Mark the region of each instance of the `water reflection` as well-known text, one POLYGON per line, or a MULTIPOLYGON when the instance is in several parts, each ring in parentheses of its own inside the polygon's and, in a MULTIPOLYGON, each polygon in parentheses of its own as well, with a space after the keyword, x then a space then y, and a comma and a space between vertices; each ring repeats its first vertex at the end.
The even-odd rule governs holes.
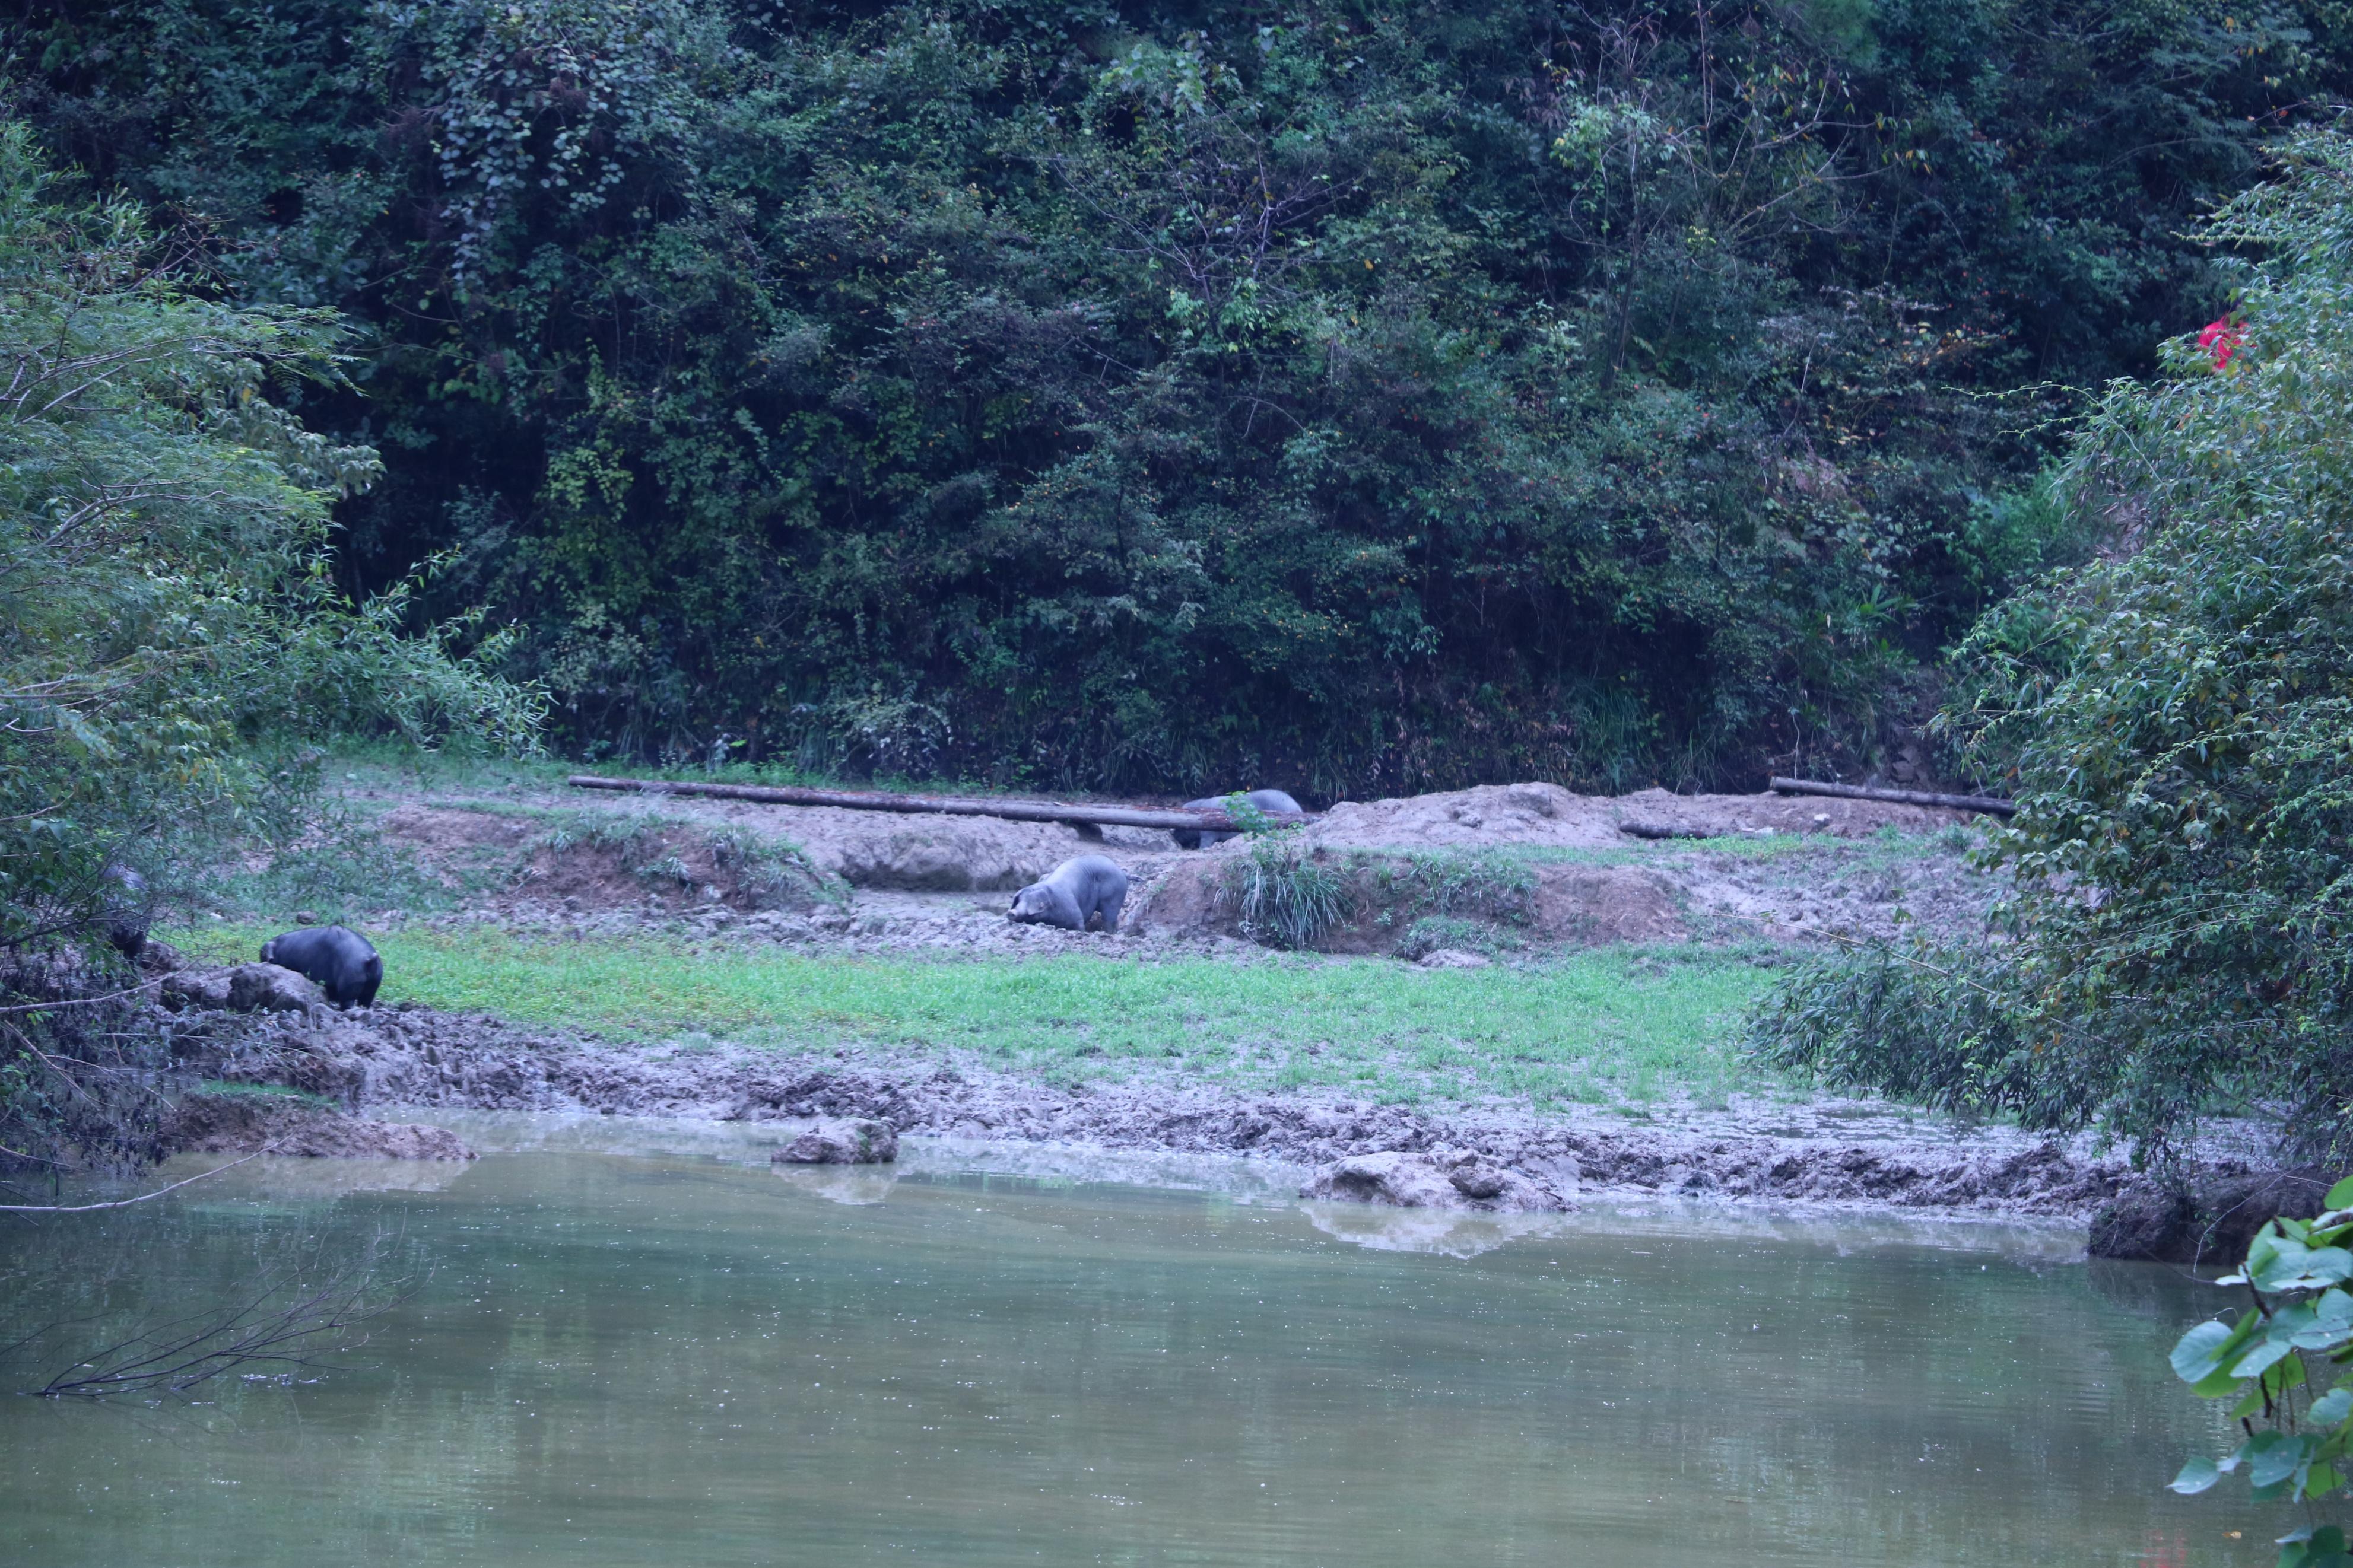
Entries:
POLYGON ((893 1166, 805 1166, 781 1165, 775 1167, 776 1174, 796 1191, 832 1203, 854 1206, 881 1204, 888 1197, 897 1178, 893 1166))
POLYGON ((2095 1280, 2043 1232, 1635 1205, 1541 1217, 1492 1247, 1451 1226, 1434 1248, 1400 1248, 1392 1215, 983 1173, 772 1173, 749 1143, 719 1159, 555 1152, 485 1157, 436 1191, 296 1195, 244 1169, 188 1190, 202 1199, 0 1232, 0 1308, 9 1322, 88 1318, 96 1327, 216 1298, 302 1247, 317 1267, 371 1244, 424 1285, 343 1372, 313 1384, 229 1385, 206 1405, 113 1413, 0 1399, 0 1563, 11 1564, 498 1564, 1108 1562, 1134 1565, 1504 1563, 1633 1568, 1690 1564, 2256 1563, 2277 1528, 2234 1500, 2174 1499, 2161 1489, 2186 1448, 2215 1440, 2213 1408, 2182 1397, 2162 1352, 2207 1303, 2197 1284, 2163 1268, 2095 1280), (888 1202, 828 1202, 803 1176, 888 1182, 888 1202))
POLYGON ((1383 1207, 1358 1204, 1314 1202, 1303 1204, 1301 1208, 1315 1229, 1337 1239, 1372 1250, 1426 1253, 1465 1259, 1501 1247, 1516 1237, 1541 1232, 1556 1219, 1551 1215, 1494 1214, 1383 1207))

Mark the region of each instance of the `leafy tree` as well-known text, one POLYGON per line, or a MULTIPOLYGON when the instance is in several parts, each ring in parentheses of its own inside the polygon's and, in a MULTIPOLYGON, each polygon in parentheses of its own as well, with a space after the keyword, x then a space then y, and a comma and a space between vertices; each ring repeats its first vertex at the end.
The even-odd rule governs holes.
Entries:
MULTIPOLYGON (((307 773, 292 746, 324 734, 388 729, 422 744, 454 737, 532 745, 539 700, 491 672, 497 639, 459 658, 448 642, 462 626, 408 637, 403 593, 353 605, 331 585, 328 507, 377 477, 376 454, 311 433, 270 397, 273 390, 340 379, 342 329, 324 310, 225 305, 192 290, 185 248, 155 237, 127 198, 76 199, 58 186, 25 125, 0 122, 0 942, 8 955, 0 994, 47 1002, 61 972, 28 955, 96 941, 127 892, 110 868, 155 864, 158 844, 195 837, 216 846, 299 828, 307 773)), ((42 1018, 11 1005, 0 1026, 0 1159, 25 1156, 100 1100, 33 1044, 42 1018)))
POLYGON ((1968 950, 1878 954, 1858 964, 1817 965, 1783 990, 1758 1020, 1758 1038, 1779 1060, 1956 1102, 2019 1111, 2039 1126, 2099 1124, 2155 1154, 2173 1149, 2219 1103, 2270 1112, 2306 1152, 2342 1156, 2353 1128, 2353 135, 2333 130, 2301 134, 2282 150, 2278 177, 2224 205, 2202 232, 2243 255, 2237 310, 2204 335, 2168 343, 2163 380, 2112 387, 2081 440, 2063 481, 2066 504, 2108 520, 2122 546, 2083 570, 2060 574, 1987 614, 1960 647, 1968 693, 1947 716, 1985 766, 2011 779, 2021 809, 1990 840, 1989 860, 2017 879, 1998 942, 1968 950))

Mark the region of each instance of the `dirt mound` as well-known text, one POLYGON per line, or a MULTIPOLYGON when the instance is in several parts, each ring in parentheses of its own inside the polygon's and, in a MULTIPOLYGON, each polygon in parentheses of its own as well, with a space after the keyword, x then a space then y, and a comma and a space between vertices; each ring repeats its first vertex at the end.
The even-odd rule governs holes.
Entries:
MULTIPOLYGON (((1392 955, 1416 960, 1461 942, 1579 946, 1682 940, 1690 934, 1676 882, 1649 868, 1488 863, 1440 857, 1415 858, 1359 851, 1322 858, 1346 889, 1348 917, 1312 943, 1318 952, 1392 955)), ((1248 937, 1231 889, 1247 866, 1247 847, 1222 847, 1166 866, 1143 887, 1126 929, 1136 934, 1166 938, 1248 937)))
POLYGON ((1534 931, 1548 940, 1588 945, 1680 940, 1689 934, 1675 883, 1648 868, 1548 866, 1536 869, 1534 931))
MULTIPOLYGON (((449 805, 405 805, 384 816, 382 829, 446 875, 491 885, 500 895, 607 907, 654 900, 671 904, 718 903, 740 910, 814 907, 835 879, 856 888, 940 891, 1008 891, 1035 880, 1066 858, 1105 847, 1105 838, 1064 825, 863 812, 842 809, 666 802, 659 813, 634 800, 616 808, 591 798, 564 811, 528 816, 449 805)), ((1174 850, 1165 836, 1113 831, 1126 848, 1174 850)))
POLYGON ((1677 795, 1655 788, 1620 797, 1584 796, 1548 783, 1525 783, 1362 803, 1340 802, 1303 831, 1308 842, 1327 847, 1397 848, 1512 845, 1599 848, 1625 845, 1634 828, 1656 837, 1733 837, 1770 833, 1823 833, 1841 837, 1866 835, 1888 826, 1918 833, 1968 820, 1968 813, 1822 796, 1677 795))
POLYGON ((494 901, 561 904, 568 908, 654 905, 673 910, 718 905, 743 912, 773 910, 807 911, 833 894, 825 873, 795 846, 743 829, 659 817, 640 812, 606 816, 571 814, 550 819, 439 806, 405 805, 386 815, 380 825, 388 838, 411 847, 445 878, 488 893, 494 901))
MULTIPOLYGON (((1345 916, 1303 944, 1320 951, 1417 959, 1445 949, 1495 955, 1534 948, 1689 940, 1795 941, 1976 928, 1997 889, 1930 831, 1969 820, 1960 814, 1871 802, 1766 795, 1579 796, 1552 784, 1528 783, 1340 805, 1286 839, 1346 882, 1345 916), (1873 836, 1893 826, 1905 837, 1884 843, 1873 836)), ((1016 955, 1050 949, 1007 934, 990 896, 1023 886, 1077 853, 1106 853, 1132 878, 1124 936, 1229 952, 1268 932, 1245 932, 1226 885, 1249 840, 1184 852, 1162 831, 772 805, 725 799, 548 793, 519 799, 405 801, 381 819, 386 837, 407 847, 464 900, 459 921, 494 920, 607 936, 650 927, 857 952, 921 949, 1016 955)))
POLYGON ((2186 1188, 2150 1179, 2137 1181, 2100 1209, 2092 1225, 2089 1250, 2093 1257, 2190 1264, 2233 1265, 2242 1259, 2255 1235, 2275 1216, 2308 1219, 2319 1214, 2332 1180, 2325 1171, 2314 1170, 2238 1171, 2217 1174, 2186 1188))
POLYGON ((1319 1169, 1300 1190, 1301 1197, 1396 1207, 1511 1213, 1565 1212, 1574 1207, 1546 1184, 1522 1173, 1498 1166, 1475 1151, 1441 1148, 1422 1153, 1386 1151, 1343 1159, 1319 1169))

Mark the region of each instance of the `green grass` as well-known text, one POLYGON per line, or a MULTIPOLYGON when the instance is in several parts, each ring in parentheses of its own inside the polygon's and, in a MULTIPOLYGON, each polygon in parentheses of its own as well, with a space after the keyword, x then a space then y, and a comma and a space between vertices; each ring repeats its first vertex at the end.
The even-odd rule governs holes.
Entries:
MULTIPOLYGON (((1334 1086, 1388 1101, 1620 1102, 1691 1098, 1704 1103, 1778 1081, 1736 1055, 1736 1023, 1768 976, 1734 955, 1672 950, 1594 951, 1536 966, 1427 972, 1380 960, 1113 962, 1088 956, 996 960, 812 956, 778 950, 704 950, 670 941, 541 941, 478 927, 460 934, 417 929, 378 937, 387 973, 380 1003, 409 1001, 621 1039, 688 1043, 726 1040, 797 1053, 840 1049, 968 1061, 1060 1082, 1175 1079, 1255 1089, 1334 1086)), ((220 959, 248 957, 266 932, 220 927, 170 939, 220 959)))
POLYGON ((1947 826, 1932 833, 1911 833, 1885 826, 1871 834, 1852 837, 1783 832, 1766 837, 1733 836, 1692 839, 1634 841, 1610 847, 1572 847, 1533 845, 1499 845, 1474 849, 1425 851, 1433 856, 1490 857, 1499 862, 1607 866, 1659 865, 1704 857, 1723 858, 1800 868, 1820 863, 1880 867, 1961 854, 1978 839, 1972 829, 1947 826))

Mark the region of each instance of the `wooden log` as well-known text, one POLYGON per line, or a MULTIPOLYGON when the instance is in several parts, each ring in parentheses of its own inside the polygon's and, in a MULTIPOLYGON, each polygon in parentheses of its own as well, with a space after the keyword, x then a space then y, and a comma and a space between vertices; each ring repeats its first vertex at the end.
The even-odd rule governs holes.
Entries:
MULTIPOLYGON (((681 781, 650 780, 577 774, 567 777, 567 785, 584 789, 738 799, 776 805, 831 807, 898 813, 987 816, 1023 821, 1239 833, 1244 827, 1223 810, 1194 811, 963 797, 932 796, 681 781)), ((1315 819, 1312 813, 1265 812, 1266 820, 1279 826, 1296 826, 1315 819)))
POLYGON ((1710 837, 1708 830, 1701 827, 1641 819, 1620 821, 1618 826, 1620 833, 1638 838, 1655 841, 1683 839, 1701 839, 1710 837))
POLYGON ((1770 788, 1778 793, 1814 795, 1976 812, 2001 816, 2012 815, 2016 809, 2015 802, 2007 799, 1873 786, 1862 786, 1776 776, 1769 780, 1770 788))

